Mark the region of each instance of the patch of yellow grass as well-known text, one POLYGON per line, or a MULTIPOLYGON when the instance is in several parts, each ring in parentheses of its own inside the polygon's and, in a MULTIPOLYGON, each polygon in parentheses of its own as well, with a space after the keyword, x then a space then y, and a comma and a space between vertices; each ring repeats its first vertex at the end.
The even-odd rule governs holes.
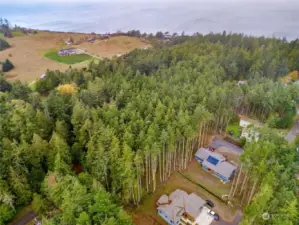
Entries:
POLYGON ((62 84, 64 85, 59 85, 57 88, 57 89, 61 94, 66 95, 71 95, 77 92, 77 87, 75 85, 71 84, 62 84))

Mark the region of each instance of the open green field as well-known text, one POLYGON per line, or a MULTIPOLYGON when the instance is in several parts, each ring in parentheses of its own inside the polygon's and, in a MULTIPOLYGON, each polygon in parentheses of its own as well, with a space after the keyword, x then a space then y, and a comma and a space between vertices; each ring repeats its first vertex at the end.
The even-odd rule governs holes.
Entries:
POLYGON ((78 63, 91 59, 92 57, 88 55, 84 54, 80 54, 65 56, 60 56, 57 54, 57 50, 50 50, 44 54, 45 57, 58 62, 68 64, 74 64, 78 63))
POLYGON ((12 31, 12 36, 14 37, 25 36, 25 34, 23 32, 19 31, 12 31))

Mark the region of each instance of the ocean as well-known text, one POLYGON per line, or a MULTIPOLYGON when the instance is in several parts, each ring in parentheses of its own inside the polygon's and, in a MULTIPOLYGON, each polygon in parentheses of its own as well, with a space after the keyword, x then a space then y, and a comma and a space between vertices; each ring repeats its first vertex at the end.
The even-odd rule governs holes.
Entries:
POLYGON ((234 32, 257 36, 273 36, 281 38, 286 37, 288 41, 299 37, 299 0, 272 1, 244 0, 237 0, 233 1, 229 0, 189 0, 183 1, 175 0, 171 1, 169 0, 134 2, 127 2, 110 0, 110 2, 90 3, 82 4, 69 2, 66 4, 59 3, 53 4, 4 4, 0 2, 0 17, 8 19, 12 25, 16 24, 21 26, 28 27, 35 29, 43 29, 57 31, 84 32, 86 33, 93 32, 100 33, 120 31, 126 31, 134 29, 138 29, 142 32, 148 32, 155 33, 158 31, 165 31, 190 34, 197 32, 205 34, 212 32, 234 32))

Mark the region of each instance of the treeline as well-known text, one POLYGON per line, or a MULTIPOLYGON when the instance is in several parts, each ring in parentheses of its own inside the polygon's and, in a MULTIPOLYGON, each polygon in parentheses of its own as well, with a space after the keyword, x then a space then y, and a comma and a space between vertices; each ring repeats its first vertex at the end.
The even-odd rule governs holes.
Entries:
POLYGON ((297 189, 296 184, 296 179, 294 179, 294 175, 297 171, 299 153, 292 147, 286 145, 284 138, 265 126, 260 132, 260 137, 259 141, 246 146, 244 153, 241 157, 241 166, 233 181, 231 190, 229 194, 229 198, 237 196, 241 199, 241 204, 246 206, 244 212, 244 216, 241 225, 258 224, 297 224, 298 220, 298 200, 296 196, 297 189))
POLYGON ((9 21, 6 19, 0 18, 0 33, 3 33, 4 37, 12 37, 12 33, 11 33, 9 21))
POLYGON ((10 47, 9 43, 6 41, 0 38, 0 51, 4 50, 10 47))
MULTIPOLYGON (((0 113, 1 134, 0 169, 1 200, 0 210, 2 223, 8 221, 17 206, 28 204, 33 199, 34 208, 43 215, 45 224, 131 224, 119 204, 129 204, 138 205, 145 194, 156 190, 157 182, 165 182, 174 171, 186 169, 188 163, 193 157, 194 151, 207 142, 208 133, 222 131, 238 113, 242 112, 264 121, 274 114, 281 117, 295 108, 299 91, 296 84, 284 85, 273 80, 279 75, 277 71, 268 69, 273 67, 272 51, 272 39, 267 39, 268 46, 257 45, 252 51, 240 46, 232 47, 218 42, 198 41, 198 37, 192 37, 179 44, 146 50, 137 50, 122 57, 90 64, 86 70, 47 71, 46 76, 36 82, 36 92, 31 91, 28 87, 18 82, 10 84, 1 78, 0 113), (238 87, 236 79, 249 78, 246 84, 238 87), (58 85, 77 86, 68 91, 58 85)), ((294 189, 288 184, 296 180, 293 168, 294 159, 285 142, 281 140, 281 145, 275 145, 275 151, 271 151, 272 144, 267 145, 267 155, 258 158, 248 152, 243 160, 251 162, 251 169, 264 165, 264 158, 279 159, 279 154, 289 158, 276 165, 283 166, 287 172, 288 183, 280 182, 280 188, 294 194, 294 189)), ((264 190, 261 177, 254 177, 244 166, 244 174, 249 175, 248 184, 255 184, 254 189, 245 189, 244 206, 254 204, 260 192, 264 190)), ((239 186, 243 181, 241 175, 235 190, 235 196, 239 193, 239 186)), ((295 212, 289 219, 289 224, 295 224, 295 212)), ((272 173, 280 173, 281 167, 271 168, 272 173)), ((277 198, 277 205, 285 205, 284 199, 277 198)), ((259 148, 262 142, 252 146, 259 148)), ((290 194, 288 198, 297 204, 290 194)), ((273 193, 277 190, 272 185, 273 193)), ((287 66, 286 71, 291 69, 287 66)))
MULTIPOLYGON (((37 31, 35 30, 29 29, 15 25, 13 28, 10 23, 7 19, 3 18, 0 17, 0 34, 2 33, 4 37, 10 38, 14 36, 19 36, 29 34, 37 34, 37 31)), ((0 40, 0 51, 1 49, 1 38, 0 40)))

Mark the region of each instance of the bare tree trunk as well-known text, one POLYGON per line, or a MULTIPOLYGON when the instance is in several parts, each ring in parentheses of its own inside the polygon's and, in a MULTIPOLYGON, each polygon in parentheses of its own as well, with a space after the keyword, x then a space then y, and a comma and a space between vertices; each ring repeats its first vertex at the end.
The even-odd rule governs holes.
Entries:
POLYGON ((253 187, 252 188, 248 199, 248 203, 247 203, 248 205, 251 201, 254 195, 257 188, 258 181, 257 179, 254 183, 253 187))
POLYGON ((235 175, 234 178, 232 182, 232 187, 231 185, 230 191, 228 196, 229 200, 231 198, 233 193, 234 187, 236 184, 237 178, 235 175))
POLYGON ((148 172, 148 156, 146 156, 146 161, 145 159, 146 163, 146 166, 145 164, 146 171, 145 169, 146 173, 146 189, 148 193, 149 191, 149 186, 148 179, 149 181, 148 172))
POLYGON ((241 164, 241 167, 239 171, 238 177, 236 183, 235 188, 233 192, 232 196, 235 196, 236 190, 237 190, 240 177, 241 177, 242 169, 243 166, 241 164))
POLYGON ((165 147, 166 149, 165 145, 167 144, 163 144, 162 157, 162 180, 164 183, 165 179, 165 147))
POLYGON ((245 176, 243 180, 240 192, 240 194, 241 196, 243 192, 246 184, 247 184, 248 178, 247 173, 245 173, 245 176))
POLYGON ((159 155, 159 170, 160 182, 162 182, 162 158, 161 160, 162 156, 162 153, 161 152, 162 150, 163 153, 163 146, 162 149, 160 152, 159 155))

